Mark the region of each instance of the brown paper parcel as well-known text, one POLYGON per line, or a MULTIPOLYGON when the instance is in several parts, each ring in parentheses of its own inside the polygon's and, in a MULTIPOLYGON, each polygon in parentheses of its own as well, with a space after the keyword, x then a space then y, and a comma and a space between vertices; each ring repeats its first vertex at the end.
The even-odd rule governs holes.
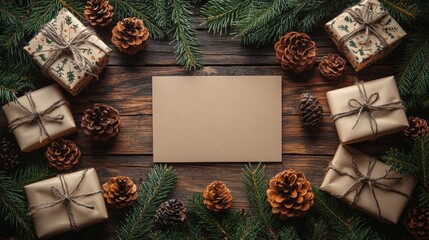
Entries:
MULTIPOLYGON (((51 137, 50 140, 44 132, 41 137, 39 126, 37 122, 22 125, 13 130, 16 139, 22 152, 30 152, 47 145, 51 141, 70 134, 76 131, 75 123, 68 104, 64 104, 47 115, 52 116, 62 115, 65 117, 61 120, 53 120, 46 117, 42 117, 42 120, 46 127, 46 130, 51 137)), ((30 93, 34 101, 38 111, 43 111, 50 107, 55 102, 65 98, 57 84, 53 84, 30 93)), ((2 107, 9 123, 18 118, 28 114, 20 105, 15 102, 10 102, 2 107)), ((31 109, 29 101, 25 95, 17 99, 18 102, 28 109, 31 109)))
POLYGON ((360 71, 367 66, 389 54, 401 41, 407 34, 396 21, 386 12, 381 3, 376 0, 365 0, 345 11, 330 21, 325 26, 325 30, 329 33, 331 38, 337 46, 340 51, 344 54, 356 71, 360 71), (347 11, 353 11, 358 17, 361 16, 362 23, 360 23, 347 11), (350 36, 350 38, 344 38, 344 44, 339 41, 345 36, 350 36), (368 15, 365 14, 368 9, 368 15))
MULTIPOLYGON (((374 109, 370 111, 374 119, 371 118, 368 110, 363 109, 359 118, 359 113, 354 114, 337 119, 335 122, 336 129, 340 140, 343 144, 350 144, 373 139, 377 137, 401 131, 408 128, 408 122, 402 104, 391 104, 397 102, 402 102, 393 76, 387 77, 362 83, 368 97, 378 95, 378 99, 371 105, 374 107, 390 104, 397 109, 374 109), (374 135, 371 125, 372 123, 374 130, 377 130, 374 135)), ((347 87, 327 92, 327 99, 331 113, 333 116, 356 109, 349 106, 349 101, 354 99, 362 103, 363 99, 360 91, 357 85, 347 87)))
MULTIPOLYGON (((88 169, 81 184, 71 196, 76 196, 101 191, 94 195, 75 198, 76 201, 83 204, 95 207, 91 209, 72 203, 70 204, 72 214, 77 226, 81 228, 107 220, 108 216, 98 177, 94 168, 88 169)), ((63 202, 54 206, 40 210, 32 216, 38 238, 48 238, 55 235, 70 231, 71 227, 70 220, 63 202)), ((58 200, 50 189, 54 186, 62 192, 62 188, 59 176, 53 178, 41 181, 25 186, 25 190, 29 206, 44 204, 58 200)), ((82 177, 84 170, 63 175, 70 191, 74 190, 82 177)))
MULTIPOLYGON (((396 224, 401 214, 409 199, 409 198, 396 192, 384 190, 374 185, 373 189, 376 197, 379 204, 382 221, 392 224, 396 224)), ((353 158, 359 170, 363 175, 367 174, 370 161, 370 156, 348 146, 339 145, 335 155, 331 162, 332 166, 341 171, 356 176, 352 164, 351 158, 353 158)), ((401 179, 385 179, 377 180, 377 182, 387 185, 391 188, 404 194, 410 197, 416 184, 415 178, 408 176, 402 175, 389 171, 389 166, 375 159, 375 165, 369 177, 372 179, 381 178, 388 172, 386 177, 399 178, 401 179)), ((357 182, 348 176, 339 174, 333 170, 328 168, 327 172, 320 188, 320 189, 340 198, 351 205, 355 196, 355 190, 344 196, 343 195, 357 182)), ((361 193, 355 202, 355 207, 368 214, 379 219, 379 213, 376 201, 372 192, 368 186, 364 185, 361 193)))
MULTIPOLYGON (((84 43, 79 43, 76 47, 79 52, 76 58, 68 50, 61 54, 48 70, 47 74, 51 77, 65 89, 73 95, 77 95, 89 82, 94 76, 99 74, 108 63, 111 49, 95 34, 88 37, 84 43), (84 64, 90 73, 89 65, 98 66, 93 73, 89 74, 84 71, 76 64, 76 60, 83 61, 82 57, 89 61, 84 64)), ((54 19, 47 23, 52 25, 54 31, 61 33, 60 35, 69 44, 74 41, 77 36, 88 29, 73 15, 67 9, 63 8, 54 19)), ((32 57, 39 66, 43 67, 54 54, 55 50, 60 45, 45 36, 42 32, 46 30, 47 24, 35 37, 31 39, 28 45, 24 48, 32 57)))

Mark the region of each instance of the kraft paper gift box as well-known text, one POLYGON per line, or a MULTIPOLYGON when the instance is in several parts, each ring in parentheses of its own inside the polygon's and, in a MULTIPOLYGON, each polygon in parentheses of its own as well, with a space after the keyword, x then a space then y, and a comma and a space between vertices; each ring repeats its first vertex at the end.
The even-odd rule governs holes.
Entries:
POLYGON ((352 86, 347 87, 327 92, 327 99, 329 106, 340 141, 344 144, 350 144, 374 139, 380 136, 402 131, 408 127, 408 121, 406 116, 404 104, 401 99, 393 76, 365 82, 359 82, 352 86))
POLYGON ((42 69, 48 75, 58 83, 71 94, 75 96, 94 78, 98 78, 99 74, 108 63, 111 49, 94 34, 93 31, 84 26, 77 18, 70 13, 67 9, 63 8, 54 19, 47 23, 35 37, 31 39, 28 45, 24 48, 42 69))
POLYGON ((92 168, 63 175, 59 175, 56 177, 31 184, 24 187, 29 205, 29 213, 32 217, 38 238, 48 238, 62 233, 92 225, 106 220, 108 216, 98 177, 95 169, 92 168), (64 200, 67 194, 69 199, 64 200))
POLYGON ((401 215, 403 210, 410 198, 417 181, 411 176, 401 175, 389 170, 390 167, 370 156, 348 146, 339 145, 334 157, 329 166, 327 172, 320 188, 321 190, 325 191, 364 212, 384 222, 391 224, 396 224, 401 215))
POLYGON ((76 128, 72 113, 71 112, 68 103, 57 84, 53 84, 48 86, 26 94, 18 99, 3 106, 3 109, 10 128, 12 131, 22 152, 30 152, 45 146, 50 142, 56 139, 70 134, 76 132, 76 128))
POLYGON ((383 7, 381 3, 376 0, 365 0, 352 7, 347 9, 335 18, 325 24, 325 30, 329 33, 331 38, 338 48, 345 56, 354 68, 359 71, 376 61, 389 54, 394 48, 398 46, 401 41, 407 34, 401 27, 388 13, 383 7))

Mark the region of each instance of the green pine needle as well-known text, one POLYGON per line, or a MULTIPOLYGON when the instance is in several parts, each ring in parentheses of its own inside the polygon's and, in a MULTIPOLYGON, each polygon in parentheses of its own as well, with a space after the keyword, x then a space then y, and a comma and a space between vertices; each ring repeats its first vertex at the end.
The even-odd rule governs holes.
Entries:
POLYGON ((19 75, 15 74, 0 73, 0 104, 5 104, 11 101, 17 100, 16 99, 18 94, 26 90, 29 90, 34 88, 34 87, 33 83, 29 80, 24 78, 19 75))
POLYGON ((286 226, 288 227, 285 227, 280 230, 278 236, 280 237, 277 239, 288 239, 299 240, 301 239, 296 231, 296 229, 295 228, 291 226, 286 226))
POLYGON ((139 196, 129 213, 127 215, 121 227, 117 232, 117 237, 122 240, 139 240, 148 236, 154 224, 154 214, 159 205, 165 201, 167 197, 174 187, 177 177, 175 170, 165 165, 155 165, 153 169, 148 174, 148 179, 139 186, 138 192, 139 196))
POLYGON ((31 153, 32 156, 25 156, 25 162, 22 167, 16 170, 13 176, 13 178, 17 185, 23 187, 26 185, 46 179, 55 176, 55 172, 48 168, 45 157, 41 154, 36 152, 37 153, 31 153))
POLYGON ((276 239, 276 233, 279 226, 276 217, 272 214, 270 205, 267 200, 266 191, 268 187, 268 181, 266 177, 265 171, 265 167, 259 163, 256 168, 252 168, 251 164, 247 164, 242 170, 241 176, 246 194, 250 207, 250 211, 255 220, 259 222, 263 232, 263 236, 268 239, 276 239))
POLYGON ((328 232, 328 227, 326 222, 323 218, 319 218, 311 217, 309 219, 305 221, 305 223, 303 235, 303 239, 308 240, 322 240, 326 239, 326 236, 328 232))
POLYGON ((248 0, 244 1, 227 0, 223 1, 210 1, 202 7, 202 11, 205 16, 204 24, 209 28, 209 32, 218 33, 222 35, 224 33, 226 34, 228 30, 238 18, 240 13, 245 12, 242 10, 249 6, 248 0))
POLYGON ((381 0, 382 4, 393 18, 401 23, 408 24, 420 17, 424 14, 424 9, 422 1, 414 1, 394 0, 381 0))

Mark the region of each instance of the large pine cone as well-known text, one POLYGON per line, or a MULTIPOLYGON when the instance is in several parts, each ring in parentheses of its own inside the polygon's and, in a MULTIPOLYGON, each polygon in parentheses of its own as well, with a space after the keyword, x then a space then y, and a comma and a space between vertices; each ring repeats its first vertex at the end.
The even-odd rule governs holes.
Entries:
POLYGON ((137 188, 136 184, 127 176, 118 176, 112 177, 107 182, 103 184, 104 196, 109 204, 117 208, 121 208, 132 205, 137 198, 138 197, 137 188))
POLYGON ((88 0, 85 6, 84 15, 85 17, 92 26, 105 26, 109 24, 113 19, 114 13, 113 6, 109 4, 109 2, 105 0, 88 0))
POLYGON ((298 172, 292 169, 288 169, 278 174, 271 179, 269 183, 269 187, 267 193, 268 200, 272 208, 272 213, 279 215, 280 219, 285 219, 295 217, 303 217, 309 209, 314 205, 314 194, 311 187, 310 182, 306 180, 304 173, 298 172))
POLYGON ((418 137, 421 136, 429 136, 429 130, 428 123, 426 120, 416 117, 411 116, 409 117, 408 118, 409 128, 405 130, 404 129, 404 133, 405 137, 411 140, 413 140, 418 137))
POLYGON ((19 148, 15 142, 16 141, 12 141, 5 138, 0 138, 0 169, 7 170, 11 169, 17 166, 20 162, 20 157, 21 153, 19 148))
POLYGON ((107 105, 95 103, 92 108, 85 110, 84 114, 82 118, 81 126, 83 129, 85 134, 95 140, 107 140, 112 137, 118 135, 121 126, 121 122, 118 111, 112 107, 107 105))
POLYGON ((338 55, 336 54, 327 54, 329 55, 323 57, 318 67, 321 74, 326 78, 330 80, 336 80, 342 77, 343 75, 343 71, 345 67, 346 61, 338 55))
POLYGON ((302 93, 300 97, 299 106, 299 113, 300 119, 302 126, 306 127, 310 127, 314 126, 320 122, 323 118, 323 110, 316 96, 315 96, 311 93, 302 93))
POLYGON ((203 202, 209 210, 216 212, 220 212, 226 210, 230 208, 232 203, 232 199, 233 199, 230 191, 222 181, 215 181, 213 182, 207 186, 203 194, 203 202))
POLYGON ((186 217, 186 210, 185 206, 183 202, 177 199, 169 199, 160 205, 155 214, 155 223, 159 224, 160 225, 177 225, 182 222, 185 221, 186 217))
POLYGON ((147 28, 143 24, 142 20, 136 18, 135 16, 131 18, 126 18, 122 21, 119 21, 112 31, 112 38, 111 40, 121 52, 127 53, 131 55, 135 54, 139 51, 143 50, 149 37, 149 32, 147 28))
POLYGON ((48 160, 48 166, 54 167, 58 170, 70 170, 73 166, 77 164, 79 159, 81 155, 81 152, 74 142, 70 140, 65 140, 61 138, 52 142, 47 148, 45 155, 48 160))
POLYGON ((314 64, 315 63, 318 51, 316 45, 307 34, 303 33, 295 32, 289 32, 278 41, 274 46, 276 54, 276 58, 281 61, 281 65, 283 69, 293 71, 299 73, 311 69, 314 64))
POLYGON ((408 210, 407 215, 407 221, 406 226, 409 233, 416 239, 421 240, 425 239, 429 239, 429 209, 427 208, 414 207, 414 208, 408 210))

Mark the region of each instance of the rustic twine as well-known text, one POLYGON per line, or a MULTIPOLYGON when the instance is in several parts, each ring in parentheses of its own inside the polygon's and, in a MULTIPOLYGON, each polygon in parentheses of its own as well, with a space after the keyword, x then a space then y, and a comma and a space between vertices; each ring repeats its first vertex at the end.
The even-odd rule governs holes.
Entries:
POLYGON ((345 49, 345 43, 354 37, 355 35, 365 29, 364 38, 360 42, 363 44, 367 43, 369 39, 370 33, 374 35, 380 42, 382 46, 386 48, 389 46, 383 36, 379 33, 374 25, 383 18, 388 15, 388 12, 384 11, 379 12, 374 14, 371 9, 371 3, 365 3, 363 13, 361 9, 353 9, 353 7, 347 8, 344 12, 350 14, 359 25, 359 27, 347 34, 340 38, 339 43, 345 49))
POLYGON ((334 122, 342 118, 353 115, 358 114, 356 121, 352 128, 353 130, 358 124, 363 111, 368 112, 368 117, 373 137, 378 133, 378 125, 373 113, 374 110, 390 110, 405 109, 404 103, 401 101, 397 101, 384 104, 380 105, 373 105, 380 99, 379 93, 375 92, 368 97, 366 91, 365 87, 363 82, 357 82, 356 85, 358 87, 361 98, 361 102, 353 98, 348 101, 348 104, 352 109, 348 111, 339 113, 332 116, 334 122))
POLYGON ((350 205, 354 207, 359 198, 362 191, 366 185, 371 191, 377 207, 378 213, 379 218, 381 218, 381 211, 379 203, 374 188, 378 188, 382 190, 396 193, 406 197, 409 199, 410 197, 406 194, 400 191, 394 189, 390 186, 384 183, 380 182, 380 180, 391 180, 395 181, 404 179, 401 177, 388 177, 388 171, 386 170, 384 176, 376 178, 372 178, 371 175, 377 160, 374 158, 369 156, 369 162, 367 171, 366 175, 362 173, 357 166, 352 155, 351 162, 352 168, 354 172, 354 175, 350 174, 339 169, 333 166, 332 162, 328 165, 328 170, 330 169, 334 171, 339 175, 343 176, 347 176, 351 178, 356 181, 344 194, 340 195, 337 194, 336 196, 342 198, 346 196, 350 193, 354 191, 355 193, 353 200, 350 205))
POLYGON ((59 204, 63 203, 66 209, 67 215, 69 219, 71 229, 77 231, 78 227, 74 217, 72 210, 72 204, 89 209, 93 209, 96 208, 92 205, 85 204, 76 200, 77 198, 86 197, 92 196, 103 192, 103 190, 95 191, 97 192, 86 193, 78 195, 73 196, 73 195, 81 185, 87 173, 88 169, 85 169, 76 187, 70 193, 68 185, 63 174, 58 175, 61 183, 62 192, 54 186, 51 187, 51 192, 57 199, 56 201, 52 201, 41 204, 31 205, 28 209, 28 215, 33 216, 41 210, 47 209, 55 206, 59 204))
POLYGON ((24 126, 22 125, 37 123, 40 133, 39 142, 42 142, 44 133, 49 140, 51 137, 47 130, 43 117, 55 121, 64 120, 64 114, 59 114, 56 116, 50 116, 49 114, 55 110, 66 104, 66 102, 63 98, 57 101, 44 110, 38 112, 37 106, 30 92, 24 94, 30 104, 31 109, 29 109, 24 106, 18 101, 16 102, 27 114, 17 118, 10 122, 9 129, 12 131, 19 127, 24 126))
POLYGON ((97 79, 99 77, 94 73, 98 69, 97 65, 93 63, 86 57, 82 51, 80 51, 79 46, 83 44, 90 44, 95 47, 107 54, 101 47, 88 40, 90 36, 96 35, 94 32, 87 29, 85 29, 77 34, 74 38, 67 40, 64 37, 61 33, 63 32, 63 24, 60 24, 60 31, 56 30, 52 23, 47 23, 42 29, 41 31, 43 35, 53 41, 55 45, 50 46, 51 48, 47 50, 43 50, 39 52, 53 52, 42 66, 43 70, 45 73, 49 72, 50 67, 64 54, 69 54, 73 57, 73 61, 76 66, 85 73, 90 75, 97 79))

